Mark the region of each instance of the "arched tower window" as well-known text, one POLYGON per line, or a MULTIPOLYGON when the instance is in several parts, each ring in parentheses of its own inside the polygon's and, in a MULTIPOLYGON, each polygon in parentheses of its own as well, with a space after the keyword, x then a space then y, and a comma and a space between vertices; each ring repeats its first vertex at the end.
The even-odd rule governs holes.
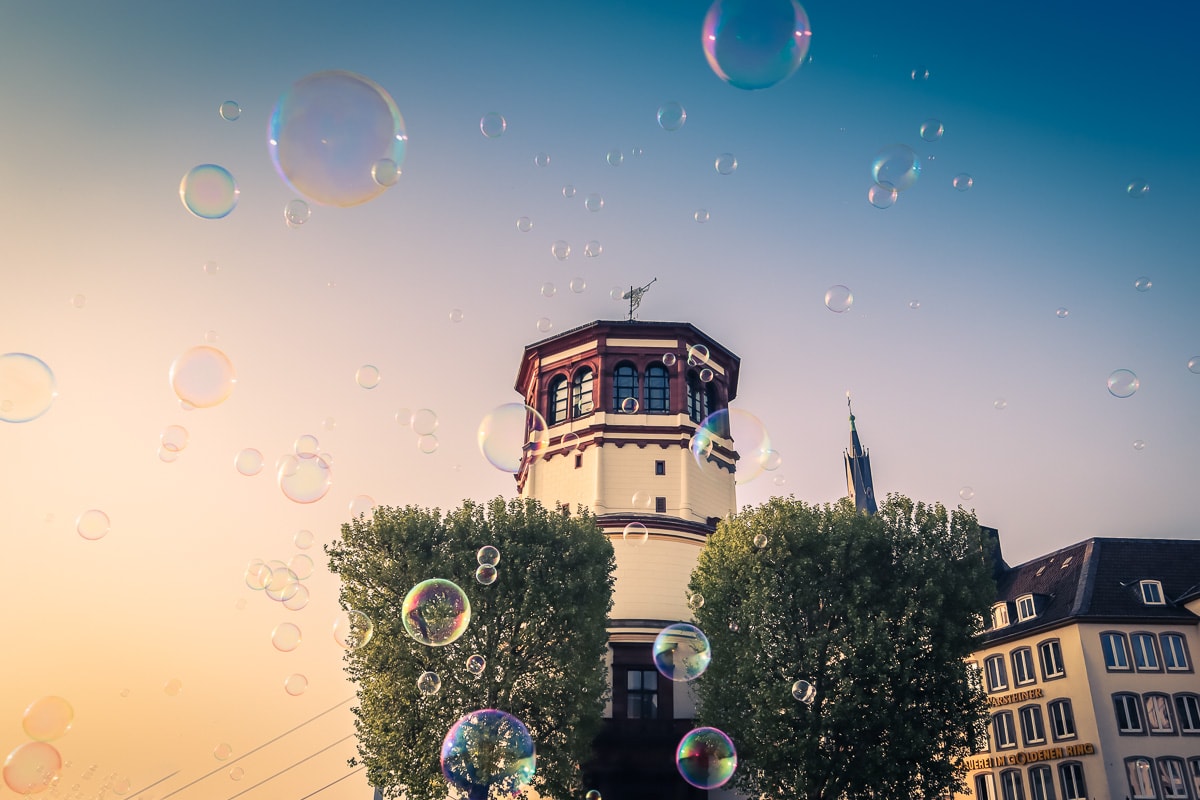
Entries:
POLYGON ((552 425, 566 421, 568 404, 568 385, 566 376, 558 376, 550 382, 548 393, 549 400, 547 410, 547 423, 552 425))
POLYGON ((660 363, 651 365, 646 369, 645 378, 645 398, 644 411, 651 413, 665 413, 669 411, 670 405, 670 377, 667 368, 660 363))
POLYGON ((711 386, 707 386, 700 380, 697 372, 692 370, 687 373, 687 412, 690 419, 697 423, 701 423, 711 412, 711 402, 713 398, 711 386))
POLYGON ((638 385, 638 371, 632 363, 624 362, 616 366, 613 379, 613 410, 618 412, 622 411, 622 405, 626 398, 631 398, 636 402, 639 396, 638 385))
POLYGON ((579 417, 592 413, 594 409, 593 393, 594 373, 590 367, 584 367, 576 371, 572 384, 572 417, 579 417))

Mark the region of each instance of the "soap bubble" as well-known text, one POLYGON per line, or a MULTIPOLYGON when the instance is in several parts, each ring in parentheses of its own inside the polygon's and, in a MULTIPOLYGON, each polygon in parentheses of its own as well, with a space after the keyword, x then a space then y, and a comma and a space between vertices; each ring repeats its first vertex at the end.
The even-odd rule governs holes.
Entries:
POLYGON ((930 75, 929 70, 923 66, 919 66, 911 71, 911 80, 921 82, 929 80, 930 75))
POLYGON ((227 121, 235 121, 241 116, 241 110, 240 106, 236 101, 230 100, 226 100, 219 105, 219 115, 227 121))
POLYGON ((684 125, 687 115, 683 106, 676 102, 668 102, 659 107, 657 114, 658 123, 663 130, 670 131, 677 131, 684 125))
POLYGON ((193 407, 204 408, 215 406, 225 401, 231 394, 236 383, 236 375, 232 363, 224 352, 212 346, 202 345, 187 350, 173 361, 169 370, 169 380, 172 388, 181 401, 193 407))
POLYGON ((464 313, 461 309, 455 308, 449 312, 448 317, 452 323, 461 323, 464 318, 464 313))
POLYGON ((304 693, 308 686, 308 680, 306 676, 300 673, 295 673, 287 677, 284 682, 284 689, 287 694, 293 696, 297 696, 304 693))
POLYGON ((586 280, 581 277, 574 277, 570 283, 570 288, 573 293, 582 293, 586 290, 587 286, 586 280))
POLYGON ((688 732, 681 740, 676 751, 676 763, 681 776, 691 785, 704 790, 716 789, 729 781, 737 767, 737 753, 732 741, 725 733, 715 728, 701 727, 688 732))
POLYGON ((502 135, 506 131, 507 125, 506 119, 500 114, 496 112, 488 112, 481 117, 479 125, 481 131, 484 136, 488 138, 496 138, 502 135))
POLYGON ((486 586, 492 585, 498 579, 498 570, 495 566, 487 565, 479 565, 476 570, 475 575, 476 581, 480 584, 486 586))
POLYGON ((606 160, 609 165, 614 166, 619 166, 623 163, 624 157, 623 153, 618 149, 612 149, 606 155, 606 160))
POLYGON ((514 795, 531 782, 535 773, 535 746, 528 729, 519 719, 505 712, 492 709, 471 711, 458 719, 446 734, 442 744, 440 761, 443 774, 450 783, 469 797, 514 795))
POLYGON ((296 438, 293 444, 293 449, 296 456, 303 458, 308 458, 316 456, 319 452, 319 440, 314 435, 308 434, 304 434, 296 438))
POLYGON ((602 794, 597 790, 590 790, 584 795, 584 800, 602 800, 602 794))
POLYGON ((644 544, 649 540, 649 534, 648 530, 644 524, 640 522, 631 522, 626 525, 623 530, 623 539, 626 543, 636 546, 644 544))
POLYGON ((768 88, 791 76, 803 62, 811 43, 811 29, 803 6, 792 0, 717 0, 710 7, 705 17, 702 32, 702 43, 706 58, 713 72, 720 78, 735 87, 748 90, 768 88))
POLYGON ((965 486, 960 489, 958 493, 961 499, 965 501, 971 501, 975 496, 975 492, 973 488, 969 486, 965 486))
POLYGON ((231 756, 233 751, 232 746, 227 743, 220 743, 214 748, 213 755, 217 760, 226 760, 231 756))
POLYGON ((534 162, 536 167, 547 167, 551 162, 551 158, 549 154, 540 151, 535 157, 534 162))
POLYGON ((1187 363, 1187 367, 1189 371, 1195 374, 1200 374, 1200 356, 1194 356, 1187 363))
POLYGON ((699 371, 699 378, 702 383, 709 383, 714 379, 715 375, 714 371, 710 368, 706 367, 699 371))
POLYGON ((500 559, 500 554, 498 549, 491 545, 487 545, 480 548, 477 552, 477 563, 481 565, 492 566, 497 566, 500 559))
POLYGON ((708 639, 698 627, 687 623, 677 623, 665 627, 656 637, 653 647, 653 654, 655 665, 659 672, 669 679, 677 682, 690 681, 700 676, 707 668, 711 660, 711 650, 708 639))
POLYGON ((182 681, 177 678, 171 678, 164 683, 163 690, 166 695, 174 697, 179 695, 184 687, 182 681))
POLYGON ((325 496, 332 484, 332 471, 329 463, 323 458, 316 456, 301 457, 285 456, 281 460, 277 475, 279 487, 286 497, 296 503, 306 504, 318 501, 325 496))
POLYGON ((696 222, 702 224, 708 222, 710 218, 710 215, 708 211, 704 209, 698 209, 693 216, 696 222))
POLYGON ((427 671, 422 673, 418 678, 416 684, 417 689, 422 695, 429 696, 436 694, 441 689, 441 679, 435 672, 427 671))
POLYGON ((994 401, 993 405, 996 410, 1001 411, 1007 409, 1007 402, 1004 398, 999 398, 994 401))
POLYGON ((420 436, 433 434, 438 427, 439 423, 436 413, 432 410, 427 408, 422 408, 411 414, 410 423, 413 432, 420 436))
POLYGON ((698 593, 689 593, 686 598, 689 609, 693 611, 697 611, 704 606, 705 600, 702 594, 698 593))
POLYGON ((806 680, 797 680, 792 686, 791 690, 793 697, 799 701, 809 705, 815 700, 816 694, 816 688, 806 680))
POLYGON ((868 191, 868 199, 872 206, 881 209, 889 208, 894 205, 898 197, 898 192, 895 188, 889 187, 885 187, 876 183, 871 186, 868 191))
POLYGON ((715 160, 714 167, 719 174, 724 175, 732 174, 737 169, 738 163, 736 158, 733 154, 727 153, 721 153, 715 160))
POLYGON ((0 356, 0 421, 15 423, 27 422, 39 417, 49 409, 57 396, 56 380, 53 372, 47 364, 35 356, 26 353, 12 352, 0 356))
POLYGON ((371 168, 371 175, 373 180, 379 185, 385 187, 390 187, 396 184, 401 176, 401 170, 398 164, 390 158, 385 158, 380 159, 373 164, 371 168))
POLYGON ((590 193, 585 199, 585 206, 589 212, 597 212, 603 209, 604 205, 603 197, 597 193, 590 193))
POLYGON ((853 294, 848 288, 842 285, 836 285, 829 288, 825 294, 824 302, 827 308, 836 313, 843 313, 851 308, 853 301, 853 294))
POLYGON ((1150 278, 1145 276, 1141 276, 1135 280, 1134 285, 1136 290, 1140 292, 1148 292, 1152 287, 1152 282, 1150 278))
POLYGON ((628 396, 623 398, 620 405, 620 412, 627 414, 634 414, 638 412, 639 408, 639 403, 636 397, 628 396))
POLYGON ((466 667, 467 671, 476 676, 482 674, 486 666, 486 660, 484 656, 479 654, 473 654, 466 659, 466 667))
POLYGON ((533 229, 533 221, 527 216, 522 216, 517 219, 516 226, 519 232, 527 233, 533 229))
POLYGON ((570 257, 571 249, 569 243, 564 240, 556 240, 552 245, 551 249, 552 255, 558 260, 563 261, 570 257))
POLYGON ((955 189, 960 192, 964 192, 973 187, 973 177, 965 173, 954 176, 952 184, 955 189))
POLYGON ((1133 198, 1142 198, 1146 196, 1150 189, 1148 182, 1140 178, 1134 178, 1127 186, 1126 190, 1128 195, 1133 198))
POLYGON ((708 348, 702 344, 696 344, 686 346, 687 362, 688 366, 694 367, 710 363, 710 354, 708 348))
POLYGON ((289 227, 295 227, 305 224, 311 217, 311 209, 308 203, 301 199, 295 198, 285 204, 283 211, 285 222, 289 227))
POLYGON ((1127 398, 1134 394, 1140 386, 1140 380, 1132 371, 1125 369, 1118 369, 1111 373, 1107 381, 1108 389, 1113 396, 1120 398, 1127 398))
POLYGON ((544 317, 537 319, 536 327, 539 332, 545 333, 550 331, 554 327, 552 322, 549 318, 544 317))
POLYGON ((343 611, 336 618, 333 625, 333 637, 337 644, 344 649, 353 650, 366 645, 372 638, 374 629, 372 621, 365 613, 352 609, 343 611))
POLYGON ((544 450, 547 444, 546 430, 547 426, 545 419, 537 410, 522 403, 510 403, 496 407, 484 417, 477 430, 477 439, 481 453, 488 462, 501 471, 516 474, 526 460, 536 459, 544 450))
POLYGON ((933 142, 937 141, 942 137, 944 130, 943 124, 939 120, 933 119, 929 119, 922 123, 919 130, 920 135, 923 140, 927 142, 933 142))
POLYGON ((45 790, 54 784, 63 766, 61 755, 55 747, 45 742, 34 741, 21 744, 14 748, 5 759, 2 771, 5 784, 11 789, 21 795, 34 794, 45 790))
POLYGON ((670 367, 674 366, 677 362, 677 356, 674 352, 663 353, 662 362, 665 366, 670 367))
POLYGON ((430 455, 437 451, 439 445, 439 441, 435 435, 431 434, 418 436, 417 443, 417 447, 420 452, 426 455, 430 455))
POLYGON ((347 71, 336 70, 312 74, 294 83, 280 98, 273 111, 268 131, 268 147, 271 159, 280 177, 293 189, 309 199, 325 205, 348 207, 367 202, 387 189, 372 177, 372 167, 383 159, 388 159, 399 167, 405 159, 407 136, 403 118, 388 92, 369 78, 347 71))
POLYGON ((878 152, 872 163, 871 176, 876 183, 885 188, 893 188, 901 192, 914 185, 920 173, 920 162, 915 152, 905 144, 894 144, 878 152))
POLYGON ((563 186, 562 190, 562 194, 565 199, 569 199, 573 198, 576 194, 576 187, 572 185, 568 184, 563 186))
POLYGON ((737 463, 735 474, 735 484, 742 485, 759 477, 774 460, 770 437, 765 426, 757 416, 747 410, 725 408, 714 412, 703 420, 691 440, 689 446, 699 466, 705 468, 719 439, 733 439, 733 447, 742 457, 737 463))
POLYGON ((768 538, 765 534, 759 533, 754 536, 753 540, 753 544, 756 549, 761 549, 765 548, 768 542, 768 538))
POLYGON ((471 616, 470 604, 466 594, 459 586, 448 580, 435 578, 420 582, 406 593, 402 608, 402 617, 405 630, 414 640, 429 646, 445 646, 455 641, 465 632, 471 616))
POLYGON ((240 195, 240 191, 231 173, 223 167, 213 164, 201 164, 188 171, 181 180, 179 190, 181 200, 187 210, 195 216, 204 219, 221 219, 233 211, 240 195))
POLYGON ((1061 319, 1069 317, 1069 310, 1064 307, 1060 307, 1055 312, 1056 316, 1061 319))
POLYGON ((591 258, 599 257, 603 252, 603 247, 598 241, 592 240, 585 245, 584 252, 584 256, 591 258))
POLYGON ((281 623, 273 630, 271 640, 274 648, 282 652, 290 652, 294 650, 301 644, 302 638, 302 634, 300 628, 296 625, 292 623, 281 623))
POLYGON ((245 476, 253 476, 259 474, 263 468, 264 464, 263 454, 258 450, 253 448, 245 448, 238 453, 235 457, 235 467, 238 472, 245 476))
POLYGON ((921 302, 914 300, 908 304, 910 309, 915 310, 919 310, 921 306, 921 302))
POLYGON ((356 382, 362 389, 373 389, 380 383, 381 377, 379 370, 373 365, 367 364, 359 367, 355 375, 356 382))
POLYGON ((39 741, 49 741, 59 738, 70 729, 74 715, 73 708, 67 700, 58 696, 47 696, 34 701, 25 709, 22 719, 22 726, 26 734, 32 739, 39 741))
POLYGON ((97 540, 104 537, 110 531, 110 520, 106 513, 97 509, 91 509, 81 513, 76 521, 76 530, 81 537, 88 540, 97 540))
POLYGON ((1145 441, 1140 439, 1133 442, 1133 448, 1137 451, 1142 451, 1146 446, 1145 441))
POLYGON ((73 307, 79 309, 83 308, 86 304, 87 300, 86 296, 82 294, 75 294, 70 298, 70 302, 73 307))
POLYGON ((168 425, 160 435, 160 444, 166 450, 172 452, 178 452, 186 448, 189 438, 188 430, 182 426, 176 425, 168 425))

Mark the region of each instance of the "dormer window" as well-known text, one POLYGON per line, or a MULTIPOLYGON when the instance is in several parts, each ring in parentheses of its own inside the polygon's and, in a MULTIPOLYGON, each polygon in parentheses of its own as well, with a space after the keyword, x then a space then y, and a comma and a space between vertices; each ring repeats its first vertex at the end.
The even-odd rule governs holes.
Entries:
POLYGON ((1018 621, 1023 621, 1031 619, 1036 616, 1036 609, 1034 599, 1032 594, 1026 594, 1016 599, 1018 621))
POLYGON ((1142 580, 1140 583, 1140 590, 1143 603, 1147 605, 1165 605, 1161 582, 1156 580, 1142 580))
POLYGON ((1065 569, 1072 563, 1073 556, 1067 556, 1060 565, 1060 569, 1065 569))
POLYGON ((1009 617, 1007 603, 998 603, 992 607, 992 627, 995 629, 1006 627, 1009 625, 1009 617))

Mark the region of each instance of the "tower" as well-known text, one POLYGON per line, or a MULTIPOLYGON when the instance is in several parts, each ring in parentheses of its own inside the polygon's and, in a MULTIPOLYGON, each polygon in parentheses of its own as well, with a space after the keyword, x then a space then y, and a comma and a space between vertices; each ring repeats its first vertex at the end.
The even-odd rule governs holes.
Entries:
POLYGON ((851 444, 849 449, 844 452, 844 456, 849 496, 858 511, 873 516, 877 510, 869 459, 869 452, 862 448, 850 402, 849 392, 847 392, 847 404, 850 411, 849 417, 851 434, 851 444))
POLYGON ((517 474, 519 493, 551 506, 559 502, 574 511, 586 506, 613 543, 616 559, 614 601, 609 620, 609 660, 612 690, 604 733, 597 742, 594 770, 603 791, 610 787, 618 797, 693 797, 674 769, 673 749, 694 717, 694 704, 686 684, 675 683, 656 672, 652 655, 652 641, 666 625, 692 619, 684 592, 702 546, 719 519, 736 511, 734 476, 738 457, 726 426, 703 438, 704 448, 690 446, 701 423, 736 397, 740 358, 691 324, 674 322, 596 321, 527 346, 514 387, 547 421, 546 444, 535 459, 524 461, 517 474))

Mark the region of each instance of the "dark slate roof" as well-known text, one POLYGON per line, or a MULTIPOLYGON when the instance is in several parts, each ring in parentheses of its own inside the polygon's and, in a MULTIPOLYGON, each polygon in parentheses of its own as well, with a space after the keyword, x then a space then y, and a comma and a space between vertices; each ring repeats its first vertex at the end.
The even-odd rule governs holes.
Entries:
POLYGON ((1092 538, 1003 571, 998 577, 996 602, 1010 602, 1010 626, 984 633, 983 641, 988 643, 1024 636, 1034 631, 1056 627, 1068 621, 1130 621, 1199 623, 1200 618, 1182 605, 1200 592, 1200 540, 1109 538, 1092 538), (1167 603, 1161 606, 1146 605, 1141 601, 1140 580, 1159 580, 1167 603), (1015 599, 1026 594, 1034 595, 1038 613, 1034 619, 1016 622, 1015 599))

